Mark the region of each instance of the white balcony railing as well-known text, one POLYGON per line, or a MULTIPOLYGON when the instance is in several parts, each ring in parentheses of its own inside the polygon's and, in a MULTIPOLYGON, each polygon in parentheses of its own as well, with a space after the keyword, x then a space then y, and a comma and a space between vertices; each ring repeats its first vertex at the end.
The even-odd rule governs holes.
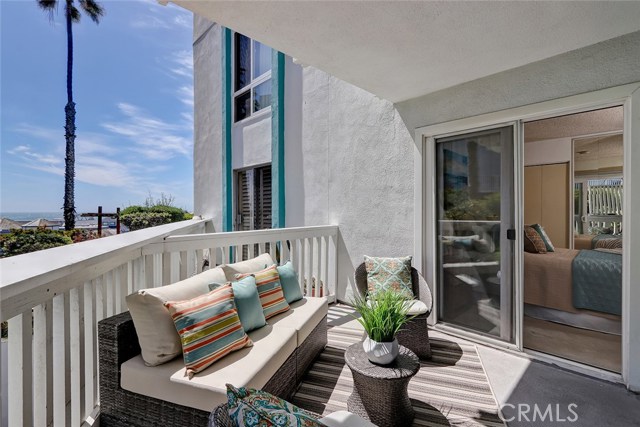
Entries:
POLYGON ((2 390, 3 395, 8 394, 8 406, 0 405, 0 417, 9 426, 79 426, 92 423, 99 413, 99 386, 97 348, 97 323, 102 319, 126 310, 125 296, 138 289, 165 285, 202 272, 204 259, 211 265, 240 260, 267 251, 281 264, 289 260, 293 262, 306 295, 335 295, 337 272, 337 226, 308 227, 224 233, 204 233, 207 220, 192 220, 0 260, 0 320, 9 322, 8 357, 0 362, 7 365, 8 388, 2 390))

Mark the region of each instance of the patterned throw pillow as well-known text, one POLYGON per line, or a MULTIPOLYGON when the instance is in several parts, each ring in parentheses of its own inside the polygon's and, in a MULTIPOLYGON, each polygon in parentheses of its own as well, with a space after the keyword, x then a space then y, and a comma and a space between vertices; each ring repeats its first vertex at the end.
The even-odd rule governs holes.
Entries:
POLYGON ((393 289, 405 295, 411 299, 414 297, 412 289, 411 270, 412 256, 397 258, 370 257, 365 255, 365 265, 367 273, 367 283, 369 294, 372 295, 382 290, 393 289))
POLYGON ((181 340, 186 371, 190 379, 196 373, 200 372, 218 360, 232 352, 253 344, 243 329, 235 307, 233 291, 231 285, 227 284, 206 294, 184 301, 169 301, 164 303, 172 317, 181 340))
POLYGON ((540 236, 542 239, 545 245, 547 252, 553 252, 556 250, 555 249, 550 239, 546 233, 543 227, 539 224, 533 224, 532 226, 540 236))
POLYGON ((532 226, 524 225, 524 251, 532 253, 547 253, 547 250, 545 244, 540 235, 532 226))
POLYGON ((600 248, 605 249, 622 249, 622 239, 620 238, 607 238, 605 239, 601 239, 596 242, 595 247, 596 249, 600 248))
POLYGON ((289 310, 289 305, 285 299, 279 279, 279 275, 276 264, 254 273, 236 274, 236 281, 251 275, 255 276, 260 302, 262 306, 265 318, 268 319, 276 315, 289 310))
POLYGON ((230 384, 226 384, 227 389, 228 407, 229 415, 234 426, 245 427, 322 427, 326 427, 311 414, 300 408, 282 399, 260 390, 242 388, 236 388, 230 384))
MULTIPOLYGON (((234 300, 240 320, 246 333, 264 326, 266 322, 260 301, 259 295, 257 290, 255 277, 251 275, 241 280, 230 283, 232 287, 234 295, 234 300)), ((225 285, 217 283, 212 283, 208 285, 211 291, 225 285)))

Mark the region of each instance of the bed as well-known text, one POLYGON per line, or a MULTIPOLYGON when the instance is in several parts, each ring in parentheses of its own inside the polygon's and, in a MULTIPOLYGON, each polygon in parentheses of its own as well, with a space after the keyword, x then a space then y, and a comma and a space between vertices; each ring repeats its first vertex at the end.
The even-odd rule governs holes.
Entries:
POLYGON ((573 313, 581 313, 586 312, 608 318, 615 318, 621 314, 621 281, 622 265, 621 254, 613 251, 599 250, 581 250, 556 248, 555 252, 541 254, 524 252, 524 295, 525 303, 573 313))

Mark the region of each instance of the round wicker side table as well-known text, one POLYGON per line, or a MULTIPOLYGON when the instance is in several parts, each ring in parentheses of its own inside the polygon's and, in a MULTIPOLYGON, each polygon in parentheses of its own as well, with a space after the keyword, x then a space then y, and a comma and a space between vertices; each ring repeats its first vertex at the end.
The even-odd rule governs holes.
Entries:
POLYGON ((420 367, 419 359, 413 352, 402 346, 399 347, 399 354, 395 361, 388 365, 377 365, 369 361, 363 349, 361 341, 348 347, 345 353, 345 361, 352 373, 354 384, 353 392, 347 401, 348 410, 370 421, 380 427, 391 427, 410 426, 414 418, 415 413, 408 396, 408 385, 410 380, 418 371, 420 367))

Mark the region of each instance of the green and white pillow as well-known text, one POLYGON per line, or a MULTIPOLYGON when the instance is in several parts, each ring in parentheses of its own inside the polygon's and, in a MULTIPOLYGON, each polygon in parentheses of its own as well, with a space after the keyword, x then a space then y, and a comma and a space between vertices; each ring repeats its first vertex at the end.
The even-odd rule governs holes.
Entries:
POLYGON ((300 408, 280 398, 263 391, 244 387, 237 388, 226 383, 229 415, 234 426, 251 427, 283 427, 287 426, 306 427, 327 427, 311 414, 300 408))
POLYGON ((412 300, 414 296, 412 288, 411 269, 411 256, 397 258, 371 257, 365 255, 365 264, 367 275, 367 285, 369 294, 374 296, 377 292, 392 289, 404 295, 412 300))
POLYGON ((164 303, 171 315, 181 340, 186 371, 186 375, 192 378, 194 374, 200 372, 218 360, 232 352, 253 344, 250 338, 246 335, 239 318, 234 302, 234 297, 231 285, 227 284, 206 294, 184 301, 169 301, 164 303))
MULTIPOLYGON (((247 332, 257 329, 266 325, 266 321, 260 300, 256 284, 256 280, 254 276, 250 275, 238 281, 230 282, 234 295, 234 300, 243 329, 247 332)), ((224 285, 225 284, 213 283, 208 285, 211 291, 224 285)))

